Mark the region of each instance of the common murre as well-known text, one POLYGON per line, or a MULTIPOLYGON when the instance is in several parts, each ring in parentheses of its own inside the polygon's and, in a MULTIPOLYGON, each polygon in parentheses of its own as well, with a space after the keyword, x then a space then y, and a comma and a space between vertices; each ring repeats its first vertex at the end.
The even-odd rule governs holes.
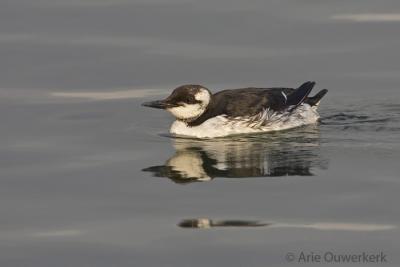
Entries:
POLYGON ((170 133, 176 135, 200 138, 209 138, 226 136, 236 134, 264 132, 282 130, 315 123, 319 120, 317 108, 322 97, 327 93, 327 89, 322 90, 312 97, 308 97, 316 82, 304 82, 299 88, 245 88, 224 90, 213 94, 205 87, 200 85, 184 85, 177 88, 166 99, 142 103, 143 106, 168 110, 177 119, 171 126, 170 133))

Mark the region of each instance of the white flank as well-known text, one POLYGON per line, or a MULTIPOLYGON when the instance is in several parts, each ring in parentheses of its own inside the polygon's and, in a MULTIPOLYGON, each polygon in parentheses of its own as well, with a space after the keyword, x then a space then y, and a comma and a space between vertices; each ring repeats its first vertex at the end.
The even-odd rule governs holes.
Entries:
POLYGON ((190 127, 183 121, 177 120, 171 126, 170 132, 175 135, 200 138, 212 138, 238 134, 267 132, 284 130, 310 124, 313 124, 317 122, 319 118, 316 108, 307 104, 303 104, 290 113, 276 113, 267 109, 253 117, 245 117, 231 118, 229 119, 224 116, 218 116, 210 119, 198 126, 190 127))

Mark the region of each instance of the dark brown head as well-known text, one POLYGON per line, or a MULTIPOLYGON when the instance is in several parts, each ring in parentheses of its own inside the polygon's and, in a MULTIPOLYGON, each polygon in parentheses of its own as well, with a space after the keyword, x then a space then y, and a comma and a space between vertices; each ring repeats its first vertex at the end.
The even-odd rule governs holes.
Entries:
POLYGON ((208 89, 200 85, 184 85, 175 89, 170 96, 163 100, 152 101, 144 103, 141 105, 154 108, 165 109, 173 114, 177 119, 182 120, 187 120, 189 121, 197 118, 204 113, 207 107, 211 100, 212 95, 208 89))

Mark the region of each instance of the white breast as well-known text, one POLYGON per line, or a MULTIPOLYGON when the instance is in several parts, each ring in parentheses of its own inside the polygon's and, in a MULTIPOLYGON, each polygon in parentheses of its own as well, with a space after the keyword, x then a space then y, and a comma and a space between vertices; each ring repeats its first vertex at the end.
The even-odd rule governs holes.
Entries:
POLYGON ((253 133, 266 132, 284 130, 309 124, 313 124, 317 122, 319 118, 316 107, 312 107, 307 104, 303 104, 290 113, 274 113, 269 110, 265 110, 259 114, 249 117, 226 118, 225 116, 219 116, 209 119, 200 125, 199 126, 189 127, 184 121, 177 120, 173 123, 170 130, 171 134, 199 138, 212 138, 238 134, 253 133))

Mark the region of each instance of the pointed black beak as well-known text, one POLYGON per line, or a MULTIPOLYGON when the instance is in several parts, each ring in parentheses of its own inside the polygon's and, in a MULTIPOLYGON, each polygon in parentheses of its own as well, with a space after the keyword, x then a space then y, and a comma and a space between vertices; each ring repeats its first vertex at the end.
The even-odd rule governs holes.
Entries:
POLYGON ((167 100, 159 100, 155 101, 151 101, 142 103, 142 106, 150 107, 160 109, 165 109, 169 107, 171 107, 173 106, 165 101, 167 100))

